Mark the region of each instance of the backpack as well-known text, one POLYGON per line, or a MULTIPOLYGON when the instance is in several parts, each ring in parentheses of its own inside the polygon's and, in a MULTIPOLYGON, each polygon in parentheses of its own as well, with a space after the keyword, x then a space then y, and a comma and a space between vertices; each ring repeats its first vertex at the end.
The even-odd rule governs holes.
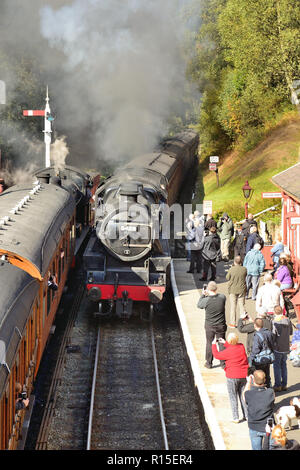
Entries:
POLYGON ((258 332, 256 332, 256 333, 262 341, 262 344, 263 348, 261 352, 257 354, 254 358, 254 363, 257 365, 264 365, 273 363, 275 359, 275 355, 273 351, 270 348, 266 339, 263 335, 258 332))

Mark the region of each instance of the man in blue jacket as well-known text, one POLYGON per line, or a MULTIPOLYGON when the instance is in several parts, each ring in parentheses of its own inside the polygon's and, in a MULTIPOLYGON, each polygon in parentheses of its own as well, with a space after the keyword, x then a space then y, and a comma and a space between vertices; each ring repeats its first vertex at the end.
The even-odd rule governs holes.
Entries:
POLYGON ((261 246, 257 243, 246 255, 244 261, 243 266, 247 268, 247 275, 246 279, 247 291, 247 298, 249 298, 249 292, 252 285, 252 300, 256 300, 257 290, 258 290, 259 280, 261 274, 264 270, 266 263, 263 255, 260 250, 261 250, 261 246))

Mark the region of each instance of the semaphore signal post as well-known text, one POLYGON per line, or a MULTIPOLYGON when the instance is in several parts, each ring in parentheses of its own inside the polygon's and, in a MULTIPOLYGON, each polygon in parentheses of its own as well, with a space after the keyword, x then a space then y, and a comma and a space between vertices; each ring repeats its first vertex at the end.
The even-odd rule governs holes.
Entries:
POLYGON ((51 164, 50 154, 51 142, 51 136, 52 132, 51 123, 54 119, 52 115, 51 116, 51 111, 49 103, 48 87, 47 85, 46 101, 46 105, 44 110, 23 110, 23 115, 31 117, 34 116, 44 116, 44 127, 43 134, 44 132, 45 152, 45 166, 50 168, 51 164))

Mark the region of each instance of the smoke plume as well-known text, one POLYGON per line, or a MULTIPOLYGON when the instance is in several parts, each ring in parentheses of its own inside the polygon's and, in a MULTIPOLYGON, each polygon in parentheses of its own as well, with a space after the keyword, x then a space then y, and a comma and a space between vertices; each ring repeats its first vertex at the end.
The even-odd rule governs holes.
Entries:
POLYGON ((99 168, 100 162, 121 162, 153 149, 158 140, 167 130, 167 120, 171 114, 180 113, 185 84, 185 61, 183 57, 184 23, 180 13, 182 5, 187 5, 190 0, 35 0, 34 4, 21 0, 4 0, 0 10, 0 49, 17 51, 22 54, 30 53, 38 65, 45 85, 49 85, 50 106, 56 115, 54 126, 59 135, 65 135, 70 152, 69 159, 71 164, 83 167, 90 165, 99 168))
POLYGON ((69 153, 69 150, 66 143, 66 136, 62 136, 62 137, 56 139, 54 143, 52 144, 51 145, 51 162, 54 166, 57 173, 60 169, 63 169, 66 163, 66 159, 69 153))
POLYGON ((166 120, 176 102, 176 96, 182 93, 185 69, 180 48, 183 37, 178 15, 178 2, 171 0, 125 0, 74 0, 73 4, 54 10, 50 5, 41 9, 41 30, 43 37, 47 39, 51 47, 62 52, 66 58, 64 69, 70 83, 65 85, 64 95, 59 102, 64 104, 67 115, 79 131, 85 132, 86 126, 90 127, 93 150, 100 158, 117 161, 130 158, 151 149, 158 137, 166 131, 166 120))

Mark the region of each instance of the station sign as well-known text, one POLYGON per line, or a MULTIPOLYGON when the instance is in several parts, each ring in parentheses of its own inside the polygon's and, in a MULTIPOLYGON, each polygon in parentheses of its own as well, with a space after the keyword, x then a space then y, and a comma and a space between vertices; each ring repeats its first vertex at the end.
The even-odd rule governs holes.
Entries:
POLYGON ((207 201, 203 201, 203 214, 212 214, 212 201, 206 200, 207 201))
POLYGON ((268 199, 269 198, 282 198, 282 193, 280 192, 263 192, 262 194, 262 198, 268 199))
POLYGON ((210 156, 210 163, 219 163, 219 156, 210 156))
POLYGON ((215 163, 210 163, 209 166, 209 170, 212 171, 216 171, 217 169, 217 164, 215 163))
POLYGON ((23 116, 45 116, 45 110, 23 110, 23 116))

